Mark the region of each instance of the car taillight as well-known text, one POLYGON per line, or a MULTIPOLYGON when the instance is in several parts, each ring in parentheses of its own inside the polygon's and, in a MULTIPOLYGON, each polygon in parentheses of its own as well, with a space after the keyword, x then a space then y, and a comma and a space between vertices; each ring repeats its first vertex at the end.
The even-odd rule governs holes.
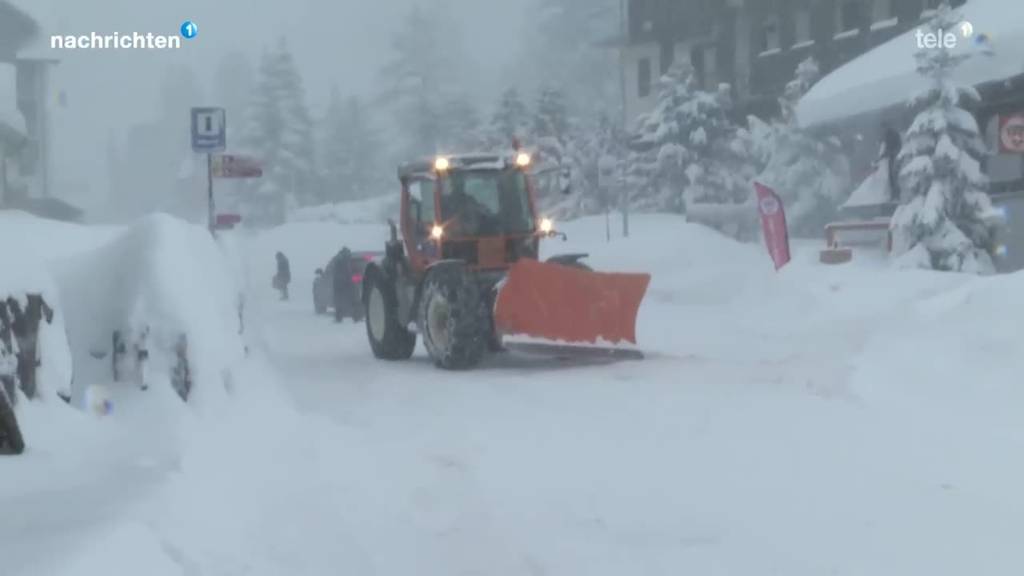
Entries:
POLYGON ((352 282, 356 284, 360 284, 363 280, 363 276, 360 274, 354 274, 352 277, 352 282))

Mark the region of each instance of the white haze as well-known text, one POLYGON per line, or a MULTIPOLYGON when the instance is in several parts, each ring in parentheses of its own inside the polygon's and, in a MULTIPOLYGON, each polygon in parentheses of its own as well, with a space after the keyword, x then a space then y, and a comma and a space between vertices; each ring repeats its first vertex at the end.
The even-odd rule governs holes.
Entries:
MULTIPOLYGON (((482 101, 492 96, 502 71, 520 50, 519 41, 526 27, 529 0, 387 0, 380 2, 345 0, 87 0, 13 0, 15 4, 36 18, 44 28, 39 43, 43 54, 62 60, 53 73, 52 92, 54 101, 63 90, 66 104, 55 111, 53 165, 55 194, 86 207, 102 207, 109 187, 105 151, 109 137, 119 138, 134 125, 152 120, 160 104, 160 82, 168 66, 185 64, 194 70, 209 101, 215 70, 225 52, 241 51, 256 65, 261 49, 285 35, 303 76, 309 106, 316 116, 321 112, 333 84, 344 94, 372 96, 379 86, 378 70, 389 56, 392 37, 404 14, 415 4, 449 13, 460 25, 464 41, 477 62, 480 73, 476 96, 482 101), (176 34, 181 23, 189 18, 199 24, 199 35, 178 50, 125 50, 49 51, 49 34, 130 33, 176 34)), ((187 131, 187 118, 182 119, 182 129, 187 131)), ((211 101, 196 104, 218 104, 211 101)))

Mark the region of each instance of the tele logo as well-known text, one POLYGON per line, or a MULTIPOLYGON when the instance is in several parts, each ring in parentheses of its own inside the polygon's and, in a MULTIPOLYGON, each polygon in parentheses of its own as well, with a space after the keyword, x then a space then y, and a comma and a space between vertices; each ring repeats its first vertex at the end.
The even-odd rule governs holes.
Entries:
POLYGON ((958 27, 957 32, 940 28, 928 32, 918 29, 915 34, 918 49, 951 49, 956 47, 961 36, 965 39, 972 37, 974 34, 974 27, 970 22, 964 21, 958 27))

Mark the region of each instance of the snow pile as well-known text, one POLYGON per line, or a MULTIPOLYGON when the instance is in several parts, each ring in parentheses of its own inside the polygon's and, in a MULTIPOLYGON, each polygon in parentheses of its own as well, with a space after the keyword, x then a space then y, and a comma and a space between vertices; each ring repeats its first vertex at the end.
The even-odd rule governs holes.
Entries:
MULTIPOLYGON (((901 103, 929 86, 928 81, 916 73, 914 55, 918 48, 915 28, 866 53, 834 71, 816 85, 801 101, 798 112, 801 125, 812 126, 877 110, 901 103)), ((959 9, 965 20, 973 25, 975 36, 985 33, 994 55, 972 59, 970 64, 954 71, 951 78, 956 84, 973 85, 1010 78, 1024 73, 1024 63, 1019 56, 1024 50, 1024 4, 1002 0, 972 0, 959 9)), ((977 49, 977 44, 958 35, 958 44, 951 52, 958 54, 977 49)))
POLYGON ((243 350, 239 335, 238 294, 234 269, 206 230, 163 215, 153 215, 141 220, 104 246, 59 263, 57 278, 60 288, 60 305, 64 310, 69 341, 73 352, 76 380, 75 399, 81 403, 85 385, 110 382, 112 335, 115 330, 124 333, 130 347, 148 329, 147 341, 151 371, 156 386, 166 386, 165 379, 176 359, 173 353, 181 335, 187 335, 188 360, 194 385, 201 394, 224 389, 230 366, 242 358, 243 350))
POLYGON ((332 222, 340 224, 380 224, 386 222, 389 218, 397 220, 399 203, 397 194, 390 196, 381 196, 359 201, 346 202, 301 208, 297 209, 290 214, 289 221, 294 222, 332 222))

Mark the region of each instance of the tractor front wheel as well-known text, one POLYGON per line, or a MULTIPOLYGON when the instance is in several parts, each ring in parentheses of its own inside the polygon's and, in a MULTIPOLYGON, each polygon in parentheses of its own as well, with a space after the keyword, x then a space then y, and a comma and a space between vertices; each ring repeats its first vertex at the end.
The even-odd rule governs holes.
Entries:
POLYGON ((368 339, 375 358, 387 360, 405 360, 411 357, 415 348, 416 336, 399 322, 398 301, 394 286, 379 268, 373 267, 367 270, 363 288, 363 301, 368 339))
POLYGON ((420 299, 419 312, 419 324, 425 347, 437 367, 450 370, 460 370, 472 368, 479 363, 487 347, 488 333, 490 325, 480 287, 463 266, 451 265, 432 269, 428 272, 420 299))

